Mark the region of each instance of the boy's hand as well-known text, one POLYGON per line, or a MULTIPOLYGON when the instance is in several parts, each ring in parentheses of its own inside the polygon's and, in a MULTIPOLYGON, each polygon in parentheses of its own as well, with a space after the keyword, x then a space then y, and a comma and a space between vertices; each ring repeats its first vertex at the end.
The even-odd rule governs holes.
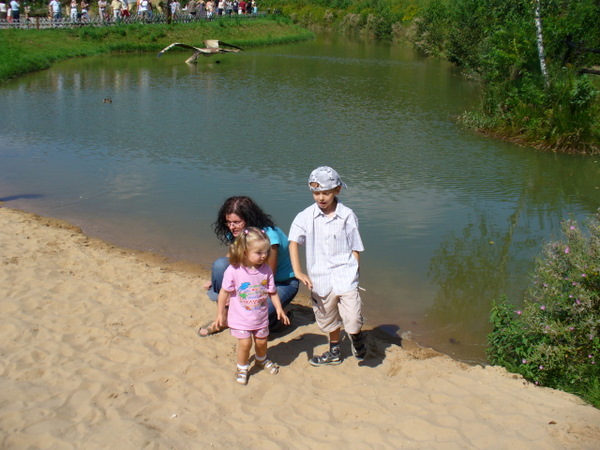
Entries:
POLYGON ((310 278, 306 274, 302 273, 296 273, 296 278, 300 281, 310 289, 312 290, 312 282, 310 278))
POLYGON ((290 323, 290 321, 288 317, 282 309, 281 310, 277 310, 277 318, 285 325, 289 325, 290 323))

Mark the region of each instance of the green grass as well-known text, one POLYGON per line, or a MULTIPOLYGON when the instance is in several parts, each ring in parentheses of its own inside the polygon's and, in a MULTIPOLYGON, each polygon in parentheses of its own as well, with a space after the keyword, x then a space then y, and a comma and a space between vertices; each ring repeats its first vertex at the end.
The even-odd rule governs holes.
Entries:
POLYGON ((310 39, 315 36, 312 32, 293 24, 290 20, 280 17, 267 17, 253 20, 225 19, 212 21, 181 24, 126 24, 109 27, 85 27, 74 29, 24 30, 18 29, 0 30, 0 82, 35 71, 47 69, 55 62, 71 58, 103 54, 118 53, 157 52, 172 42, 182 42, 194 45, 201 45, 204 39, 218 39, 242 47, 250 47, 284 43, 310 39))

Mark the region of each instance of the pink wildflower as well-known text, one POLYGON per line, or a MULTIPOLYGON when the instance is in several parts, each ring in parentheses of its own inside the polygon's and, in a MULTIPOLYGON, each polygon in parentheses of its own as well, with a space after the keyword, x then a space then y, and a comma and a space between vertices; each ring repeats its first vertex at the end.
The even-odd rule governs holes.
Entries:
POLYGON ((545 304, 544 306, 543 304, 540 308, 541 310, 545 310, 546 308, 545 304))
POLYGON ((564 252, 565 254, 569 254, 570 253, 570 249, 569 246, 566 246, 564 252))
POLYGON ((517 315, 521 315, 522 313, 522 311, 520 310, 516 310, 518 311, 515 311, 517 315))

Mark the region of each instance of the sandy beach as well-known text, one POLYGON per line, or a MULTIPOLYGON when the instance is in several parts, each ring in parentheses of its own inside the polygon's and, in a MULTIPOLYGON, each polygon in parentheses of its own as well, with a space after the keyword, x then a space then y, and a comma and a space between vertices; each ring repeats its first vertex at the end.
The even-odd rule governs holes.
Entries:
POLYGON ((327 341, 314 322, 305 296, 293 303, 293 326, 271 337, 269 356, 282 366, 277 376, 252 369, 247 387, 234 383, 235 340, 226 332, 202 339, 196 329, 215 313, 215 307, 201 290, 208 274, 201 267, 171 263, 158 256, 127 250, 84 236, 79 229, 66 223, 2 207, 0 211, 0 308, 1 312, 0 447, 8 449, 103 448, 126 449, 272 448, 549 449, 596 449, 600 442, 600 411, 565 393, 533 385, 499 367, 468 366, 438 353, 374 329, 367 330, 371 357, 359 365, 350 355, 349 342, 343 341, 344 362, 338 367, 311 368, 307 358, 324 350, 327 341))

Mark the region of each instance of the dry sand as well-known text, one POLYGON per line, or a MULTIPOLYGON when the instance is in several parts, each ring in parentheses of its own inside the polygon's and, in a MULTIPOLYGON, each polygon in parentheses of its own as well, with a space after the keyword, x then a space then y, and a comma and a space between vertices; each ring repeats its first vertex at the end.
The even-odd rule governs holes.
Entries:
MULTIPOLYGON (((591 449, 600 447, 600 412, 572 395, 535 386, 497 367, 468 366, 405 340, 387 338, 377 330, 368 331, 372 357, 361 366, 350 356, 338 367, 312 368, 306 360, 326 347, 326 339, 317 328, 303 298, 294 303, 294 326, 271 339, 269 355, 282 366, 278 375, 252 370, 247 387, 234 383, 235 340, 226 332, 207 338, 198 338, 197 327, 215 314, 214 306, 201 291, 208 274, 197 267, 175 266, 159 258, 106 244, 87 237, 70 224, 0 207, 0 309, 1 313, 0 446, 7 449, 54 448, 174 449, 225 448, 272 448, 549 449, 591 449)), ((348 342, 343 342, 343 353, 350 354, 348 342)))

